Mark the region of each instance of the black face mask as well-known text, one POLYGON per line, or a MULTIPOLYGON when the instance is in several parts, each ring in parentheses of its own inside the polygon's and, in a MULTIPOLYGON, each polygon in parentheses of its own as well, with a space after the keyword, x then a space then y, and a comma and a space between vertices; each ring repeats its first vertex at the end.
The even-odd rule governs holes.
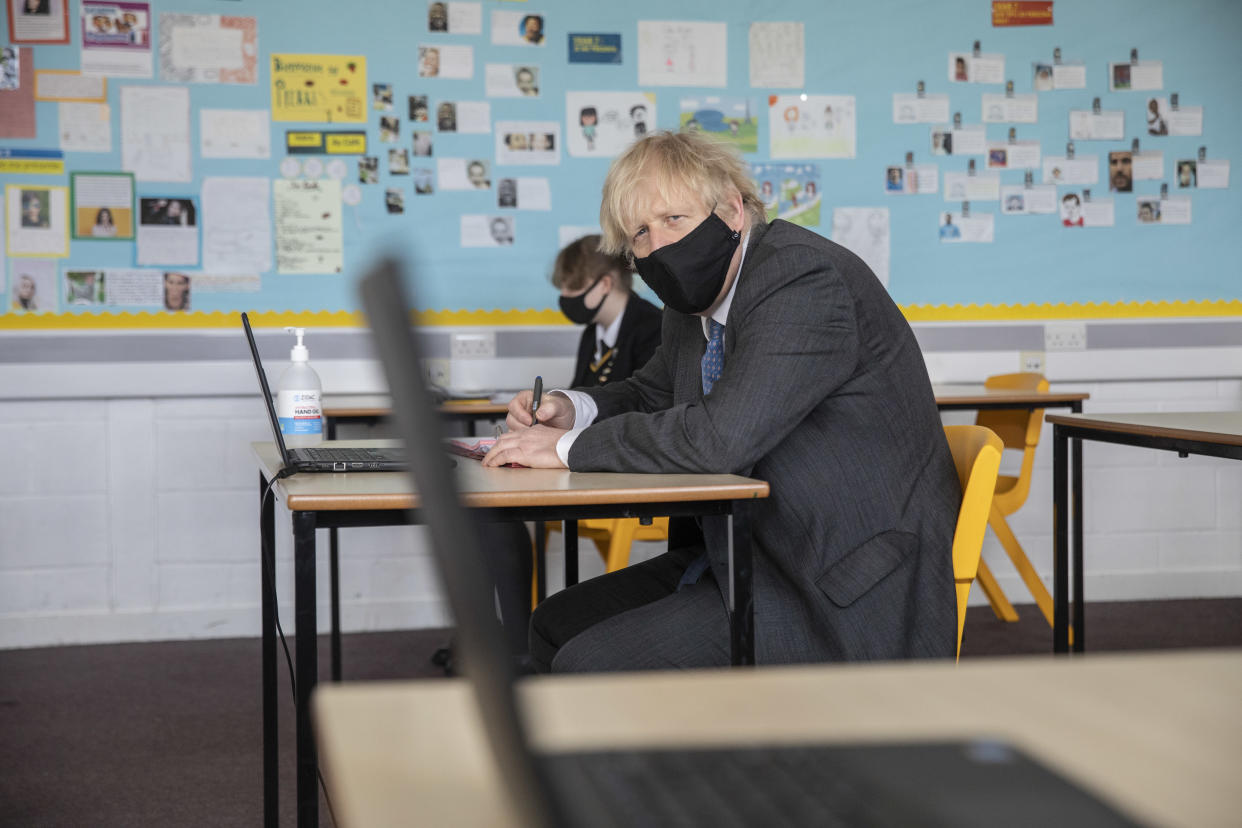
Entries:
POLYGON ((678 241, 660 248, 646 257, 635 260, 636 269, 647 284, 668 307, 686 314, 697 314, 709 308, 719 295, 724 285, 732 258, 740 242, 740 233, 733 230, 713 212, 687 235, 678 241))
POLYGON ((571 322, 582 325, 591 323, 609 294, 607 291, 594 307, 587 307, 585 300, 586 295, 609 273, 603 273, 578 296, 561 296, 559 300, 560 309, 571 322))

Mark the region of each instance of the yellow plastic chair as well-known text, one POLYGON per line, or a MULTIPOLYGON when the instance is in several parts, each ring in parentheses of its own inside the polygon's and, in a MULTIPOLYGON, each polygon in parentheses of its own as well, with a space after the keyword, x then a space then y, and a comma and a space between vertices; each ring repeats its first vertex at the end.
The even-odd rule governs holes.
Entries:
POLYGON ((952 453, 963 495, 956 526, 952 549, 957 601, 957 653, 959 657, 970 588, 981 562, 981 549, 995 490, 1003 444, 1000 438, 988 428, 980 426, 960 425, 943 427, 952 453))
MULTIPOLYGON (((1019 474, 999 476, 988 522, 1049 624, 1053 624, 1053 602, 1050 594, 1006 521, 1006 516, 1013 514, 1025 503, 1029 494, 1036 450, 1039 440, 1044 414, 1043 408, 1029 411, 1021 409, 988 411, 979 411, 975 424, 989 428, 999 436, 1005 448, 1021 450, 1023 454, 1019 474)), ((1016 622, 1019 616, 985 562, 981 561, 977 577, 996 615, 1006 622, 1016 622)), ((991 389, 1048 391, 1049 383, 1042 374, 1027 372, 992 376, 985 381, 985 387, 991 389)))
MULTIPOLYGON (((606 572, 612 572, 628 566, 631 547, 634 541, 666 541, 668 537, 668 517, 654 518, 651 524, 643 526, 638 518, 586 519, 578 521, 578 538, 588 538, 594 543, 604 562, 606 572)), ((544 524, 545 546, 548 533, 561 531, 563 524, 558 521, 548 521, 544 524)), ((532 607, 538 602, 534 577, 532 583, 532 607)))

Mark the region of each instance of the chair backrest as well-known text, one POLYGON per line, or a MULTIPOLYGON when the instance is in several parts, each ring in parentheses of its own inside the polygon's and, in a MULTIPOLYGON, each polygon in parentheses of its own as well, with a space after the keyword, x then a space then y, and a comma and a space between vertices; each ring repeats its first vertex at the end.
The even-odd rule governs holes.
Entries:
MULTIPOLYGON (((1035 457, 1035 451, 1038 444, 1044 417, 1044 408, 1029 410, 1020 409, 980 411, 976 418, 976 425, 987 427, 998 435, 1006 448, 1023 451, 1020 471, 1005 492, 1000 506, 1006 514, 1016 511, 1025 501, 1029 492, 1035 457)), ((1050 385, 1042 374, 1031 372, 1020 373, 995 375, 985 380, 985 387, 991 389, 1034 391, 1046 392, 1050 385)))
POLYGON ((996 483, 1003 446, 1001 439, 988 428, 976 425, 952 425, 943 427, 953 458, 963 495, 952 546, 958 611, 957 646, 959 656, 970 587, 977 573, 983 540, 996 483))

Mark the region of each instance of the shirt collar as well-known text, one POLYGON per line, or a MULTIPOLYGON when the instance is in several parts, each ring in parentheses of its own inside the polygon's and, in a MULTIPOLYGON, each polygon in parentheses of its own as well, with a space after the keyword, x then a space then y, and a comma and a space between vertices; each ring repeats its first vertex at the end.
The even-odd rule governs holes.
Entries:
POLYGON ((606 328, 596 325, 597 343, 597 352, 615 346, 619 333, 619 331, 625 312, 624 306, 621 311, 611 323, 606 328))
MULTIPOLYGON (((748 230, 741 243, 742 247, 742 255, 739 261, 737 274, 728 292, 710 318, 723 325, 727 325, 727 318, 743 269, 750 232, 748 230)), ((710 338, 708 323, 708 318, 704 317, 701 321, 705 338, 710 338)))

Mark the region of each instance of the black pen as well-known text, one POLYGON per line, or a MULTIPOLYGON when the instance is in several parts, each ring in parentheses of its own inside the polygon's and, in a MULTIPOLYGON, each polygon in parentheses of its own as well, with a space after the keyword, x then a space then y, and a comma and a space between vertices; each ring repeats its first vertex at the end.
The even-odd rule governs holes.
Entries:
POLYGON ((542 377, 538 375, 535 379, 533 389, 533 396, 531 406, 532 425, 538 425, 538 420, 536 414, 540 404, 542 393, 542 377))

